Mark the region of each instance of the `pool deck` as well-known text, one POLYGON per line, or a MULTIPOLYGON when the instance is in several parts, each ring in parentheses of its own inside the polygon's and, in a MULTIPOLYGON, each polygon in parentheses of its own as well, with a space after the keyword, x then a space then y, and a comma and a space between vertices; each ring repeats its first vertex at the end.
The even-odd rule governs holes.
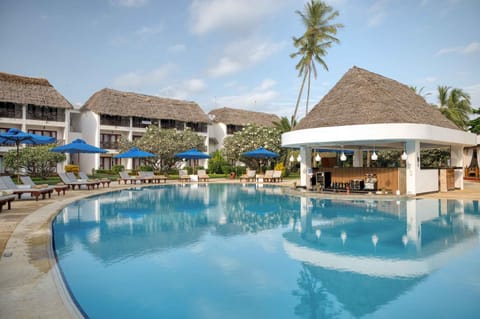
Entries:
MULTIPOLYGON (((52 194, 51 199, 39 200, 22 200, 12 202, 12 210, 4 209, 0 214, 0 318, 81 318, 81 315, 73 304, 60 278, 56 262, 51 249, 51 221, 61 208, 76 200, 89 196, 121 189, 131 188, 136 185, 126 185, 113 182, 109 188, 101 188, 93 191, 83 190, 68 191, 65 195, 52 194)), ((435 193, 418 196, 418 198, 435 198, 465 200, 480 200, 480 182, 465 181, 465 189, 452 191, 445 193, 435 193)), ((295 194, 347 198, 352 197, 387 198, 384 196, 360 195, 326 195, 307 192, 291 191, 295 194)), ((283 185, 291 189, 295 180, 289 180, 275 185, 283 185)), ((223 182, 239 182, 226 179, 215 179, 208 183, 223 182)), ((176 181, 168 181, 167 185, 177 183, 176 181)))

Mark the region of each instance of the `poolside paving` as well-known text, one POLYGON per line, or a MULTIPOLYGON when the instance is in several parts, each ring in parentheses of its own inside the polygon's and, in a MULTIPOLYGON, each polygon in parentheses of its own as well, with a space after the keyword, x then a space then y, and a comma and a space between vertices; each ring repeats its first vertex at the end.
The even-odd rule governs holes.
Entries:
MULTIPOLYGON (((13 201, 11 210, 4 209, 0 215, 0 318, 81 318, 81 315, 71 301, 61 280, 51 248, 51 221, 60 209, 71 202, 87 196, 124 188, 132 188, 130 184, 124 185, 113 182, 109 188, 101 188, 93 191, 83 190, 68 191, 65 195, 52 195, 52 199, 13 201)), ((420 198, 434 198, 468 200, 480 200, 480 182, 465 181, 465 189, 452 191, 445 193, 436 193, 421 195, 420 198)), ((298 194, 320 196, 333 196, 297 191, 291 193, 298 194)), ((287 180, 280 184, 292 189, 294 180, 287 180)), ((239 182, 226 179, 215 179, 210 182, 239 182)), ((178 181, 167 181, 171 184, 178 181)))

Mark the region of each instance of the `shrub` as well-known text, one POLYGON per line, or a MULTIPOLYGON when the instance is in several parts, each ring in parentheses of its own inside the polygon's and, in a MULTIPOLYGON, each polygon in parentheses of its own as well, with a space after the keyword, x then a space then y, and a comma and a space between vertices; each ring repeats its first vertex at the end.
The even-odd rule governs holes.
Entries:
POLYGON ((283 163, 281 162, 280 162, 275 165, 274 170, 281 170, 282 172, 282 176, 287 176, 286 173, 286 169, 283 163))
POLYGON ((112 173, 117 174, 121 171, 125 170, 124 169, 124 166, 122 165, 116 165, 112 166, 112 170, 111 168, 112 173))
POLYGON ((77 165, 70 164, 65 166, 65 172, 72 172, 76 174, 78 174, 80 170, 78 165, 77 165))

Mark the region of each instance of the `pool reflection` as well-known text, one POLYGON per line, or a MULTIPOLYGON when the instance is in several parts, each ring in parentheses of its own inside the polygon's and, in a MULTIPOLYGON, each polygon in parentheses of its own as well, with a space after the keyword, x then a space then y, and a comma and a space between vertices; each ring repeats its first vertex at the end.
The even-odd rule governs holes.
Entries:
POLYGON ((347 201, 320 200, 301 198, 301 225, 290 232, 284 233, 284 249, 290 257, 302 262, 303 266, 297 280, 298 288, 291 293, 300 299, 294 313, 303 317, 314 318, 331 316, 339 311, 339 305, 331 302, 332 296, 347 311, 356 317, 370 314, 408 291, 425 279, 434 271, 451 260, 478 246, 480 225, 480 216, 477 201, 429 200, 387 201, 347 201), (353 206, 358 207, 354 215, 351 210, 341 210, 342 206, 346 207, 353 206))
MULTIPOLYGON (((145 281, 158 280, 150 295, 152 308, 158 307, 158 296, 173 301, 191 296, 205 298, 212 308, 242 313, 249 318, 258 314, 250 304, 240 304, 235 300, 240 296, 256 306, 277 311, 275 318, 321 318, 370 316, 425 283, 437 270, 456 258, 479 246, 480 216, 478 202, 437 200, 395 200, 389 201, 359 200, 347 201, 286 196, 281 188, 255 185, 200 185, 168 185, 142 189, 133 188, 79 201, 63 209, 53 222, 55 251, 65 260, 66 276, 72 278, 87 278, 90 274, 88 267, 102 273, 107 285, 119 280, 115 277, 106 277, 131 261, 135 271, 140 268, 150 270, 153 275, 145 281), (72 270, 77 263, 85 260, 84 271, 72 270), (181 277, 189 278, 185 282, 177 283, 178 269, 182 269, 181 277), (215 303, 224 297, 233 303, 215 303), (186 296, 177 286, 187 286, 186 296), (174 285, 175 289, 169 289, 168 282, 174 285)), ((88 301, 92 290, 82 286, 87 279, 77 280, 82 284, 77 290, 88 301)), ((176 317, 183 309, 174 309, 163 317, 176 317)), ((132 275, 126 269, 122 281, 132 275)), ((125 299, 134 304, 135 300, 129 295, 125 299)), ((111 311, 119 306, 101 307, 111 311)), ((91 280, 95 286, 100 279, 96 278, 91 280)), ((139 293, 132 288, 132 295, 139 293)))

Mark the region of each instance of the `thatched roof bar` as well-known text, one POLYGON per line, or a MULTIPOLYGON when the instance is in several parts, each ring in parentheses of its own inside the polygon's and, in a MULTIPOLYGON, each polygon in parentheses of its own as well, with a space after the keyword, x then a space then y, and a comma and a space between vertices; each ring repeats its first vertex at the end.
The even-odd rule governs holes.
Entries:
POLYGON ((295 129, 298 130, 312 128, 353 125, 393 123, 404 123, 425 124, 453 129, 459 129, 454 123, 449 120, 436 108, 430 105, 420 96, 407 86, 396 81, 366 70, 354 66, 348 71, 311 111, 308 115, 299 122, 295 129))

